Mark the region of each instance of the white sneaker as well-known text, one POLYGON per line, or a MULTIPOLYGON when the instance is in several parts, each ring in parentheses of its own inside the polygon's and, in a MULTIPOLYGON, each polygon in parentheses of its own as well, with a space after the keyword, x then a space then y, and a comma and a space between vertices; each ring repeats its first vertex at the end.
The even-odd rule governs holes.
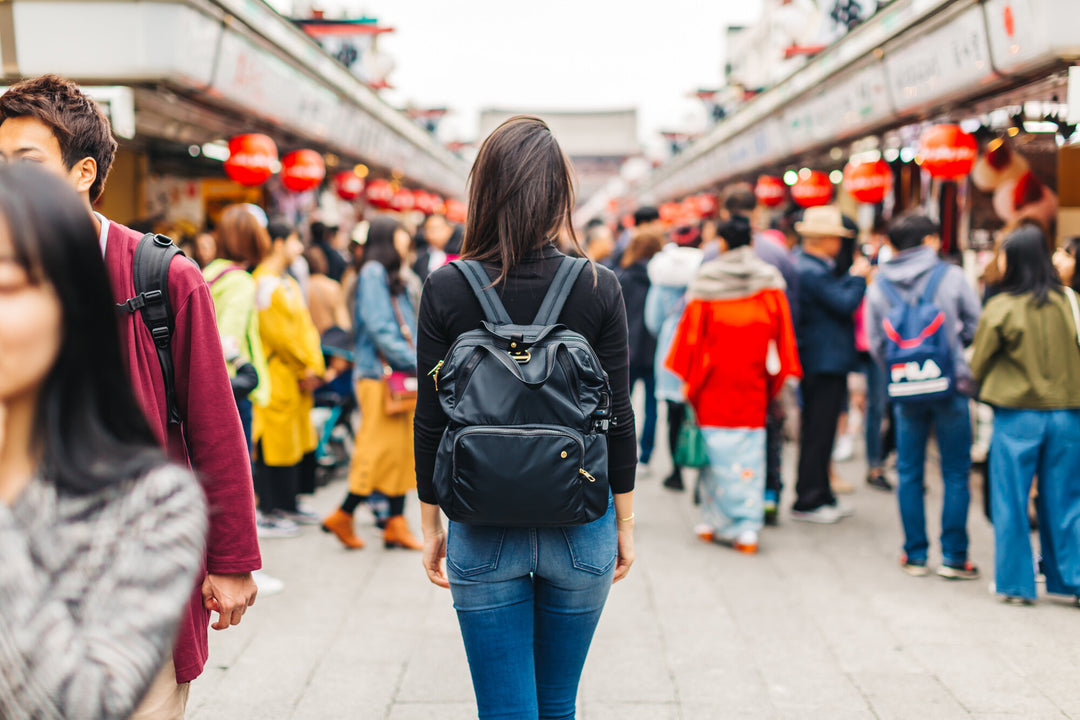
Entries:
POLYGON ((819 524, 834 524, 840 521, 844 517, 836 506, 828 505, 824 505, 810 511, 801 511, 793 510, 791 514, 792 519, 796 521, 819 524))
POLYGON ((845 462, 851 460, 854 456, 854 440, 852 434, 845 434, 837 437, 832 456, 833 462, 845 462))
POLYGON ((295 537, 300 534, 299 526, 295 523, 289 520, 278 517, 269 517, 257 512, 257 537, 262 538, 286 538, 295 537))
POLYGON ((283 581, 267 574, 261 570, 257 570, 252 573, 252 577, 258 587, 259 596, 263 597, 278 594, 284 590, 285 584, 283 581))
POLYGON ((852 517, 855 513, 854 508, 838 499, 834 507, 835 507, 841 518, 845 518, 852 517))

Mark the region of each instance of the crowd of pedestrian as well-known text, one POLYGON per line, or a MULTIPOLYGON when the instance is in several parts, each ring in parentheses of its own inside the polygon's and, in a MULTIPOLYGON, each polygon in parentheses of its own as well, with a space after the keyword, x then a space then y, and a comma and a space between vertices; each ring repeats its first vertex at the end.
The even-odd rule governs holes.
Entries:
MULTIPOLYGON (((623 272, 632 354, 656 351, 654 397, 666 404, 674 471, 662 483, 671 490, 683 490, 685 467, 700 467, 694 501, 702 506, 697 536, 748 553, 758 552, 761 527, 777 522, 780 452, 785 434, 799 436, 792 521, 837 524, 855 511, 838 496, 854 490, 836 475, 834 464, 852 458, 853 417, 862 416, 868 487, 895 494, 903 531, 900 567, 913 576, 929 575, 926 508, 928 442, 933 431, 943 491, 939 576, 968 581, 981 575, 969 558, 968 515, 972 497, 973 407, 995 417, 984 494, 995 534, 994 591, 1008 604, 1029 604, 1036 599, 1036 576, 1044 578, 1047 592, 1080 599, 1080 492, 1076 485, 1079 401, 1075 396, 1080 349, 1080 317, 1074 312, 1076 239, 1052 254, 1047 229, 1032 219, 1004 228, 979 292, 957 260, 942 256, 938 224, 915 209, 861 230, 834 205, 807 208, 792 224, 792 238, 779 231, 782 218, 757 205, 749 185, 727 187, 719 215, 694 228, 671 228, 665 246, 648 262, 645 311, 632 299, 643 291, 638 276, 623 272), (637 313, 643 313, 647 337, 634 336, 637 313), (1039 532, 1039 550, 1032 555, 1030 533, 1033 521, 1039 532), (886 471, 886 458, 895 453, 895 484, 886 471), (716 229, 718 239, 699 248, 700 238, 716 229)), ((647 466, 653 441, 647 430, 652 397, 645 397, 646 429, 640 440, 640 461, 647 466)), ((653 229, 628 232, 627 253, 641 236, 654 237, 653 229)), ((637 215, 651 221, 654 209, 642 207, 637 215)))

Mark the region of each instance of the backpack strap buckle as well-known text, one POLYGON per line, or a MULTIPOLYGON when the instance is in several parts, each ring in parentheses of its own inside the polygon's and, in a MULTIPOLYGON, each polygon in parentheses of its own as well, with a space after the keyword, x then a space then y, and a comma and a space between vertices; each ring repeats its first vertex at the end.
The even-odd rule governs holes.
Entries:
POLYGON ((516 362, 520 364, 527 364, 531 359, 531 355, 530 351, 526 349, 521 349, 523 350, 510 351, 510 357, 516 362))

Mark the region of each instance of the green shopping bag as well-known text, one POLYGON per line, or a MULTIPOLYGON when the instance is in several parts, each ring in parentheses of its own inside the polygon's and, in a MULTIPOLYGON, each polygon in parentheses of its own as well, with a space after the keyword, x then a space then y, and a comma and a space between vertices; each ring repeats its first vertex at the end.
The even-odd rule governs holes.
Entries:
POLYGON ((687 405, 686 417, 680 431, 673 460, 677 466, 687 468, 703 468, 709 466, 709 460, 704 436, 700 428, 697 424, 695 415, 691 407, 687 405))

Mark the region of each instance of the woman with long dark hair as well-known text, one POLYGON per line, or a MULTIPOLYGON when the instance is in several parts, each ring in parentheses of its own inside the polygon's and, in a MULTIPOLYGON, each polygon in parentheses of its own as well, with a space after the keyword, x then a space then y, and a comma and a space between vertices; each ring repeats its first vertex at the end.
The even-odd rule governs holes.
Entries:
POLYGON ((981 383, 980 399, 995 407, 994 431, 990 453, 990 491, 995 540, 995 588, 1004 601, 1011 604, 1029 604, 1037 598, 1027 510, 1032 482, 1037 475, 1040 543, 1047 593, 1080 596, 1080 493, 1075 474, 1080 462, 1080 304, 1073 289, 1063 287, 1049 255, 1043 231, 1031 224, 1011 231, 1001 244, 1000 292, 986 304, 976 335, 971 366, 976 381, 981 383))
POLYGON ((131 714, 166 660, 202 563, 207 518, 202 492, 189 472, 167 464, 134 397, 119 348, 115 309, 97 235, 83 205, 63 182, 31 166, 0 166, 0 669, 0 718, 44 717, 125 718, 131 714))
MULTIPOLYGON (((448 424, 432 374, 459 334, 479 328, 486 315, 464 275, 454 266, 434 270, 425 287, 420 309, 418 354, 421 371, 416 422, 417 489, 422 505, 425 568, 432 583, 451 589, 469 662, 480 718, 573 717, 578 684, 588 649, 612 583, 625 577, 633 560, 633 494, 637 444, 629 395, 629 361, 625 310, 617 278, 610 270, 594 265, 580 274, 558 319, 560 325, 583 336, 595 352, 612 390, 607 475, 613 496, 604 515, 590 523, 564 527, 490 527, 453 522, 445 534, 433 482, 437 449, 448 424)), ((521 324, 534 319, 565 257, 554 244, 564 231, 577 252, 584 254, 569 224, 574 200, 572 168, 544 121, 531 117, 515 117, 502 125, 484 142, 472 171, 463 257, 481 263, 511 320, 521 324)), ((515 458, 507 457, 506 481, 513 480, 515 458)))
POLYGON ((352 518, 357 507, 376 492, 388 497, 389 509, 383 532, 384 547, 419 550, 422 546, 412 533, 403 515, 406 493, 415 487, 412 428, 414 412, 412 407, 391 408, 387 401, 388 381, 395 373, 415 378, 417 365, 415 345, 416 315, 403 274, 403 265, 410 252, 412 239, 395 218, 384 216, 371 220, 364 247, 364 263, 357 282, 354 327, 356 342, 354 373, 356 394, 361 416, 349 473, 349 492, 341 506, 323 521, 323 529, 336 535, 348 549, 364 548, 364 541, 355 534, 352 518))

